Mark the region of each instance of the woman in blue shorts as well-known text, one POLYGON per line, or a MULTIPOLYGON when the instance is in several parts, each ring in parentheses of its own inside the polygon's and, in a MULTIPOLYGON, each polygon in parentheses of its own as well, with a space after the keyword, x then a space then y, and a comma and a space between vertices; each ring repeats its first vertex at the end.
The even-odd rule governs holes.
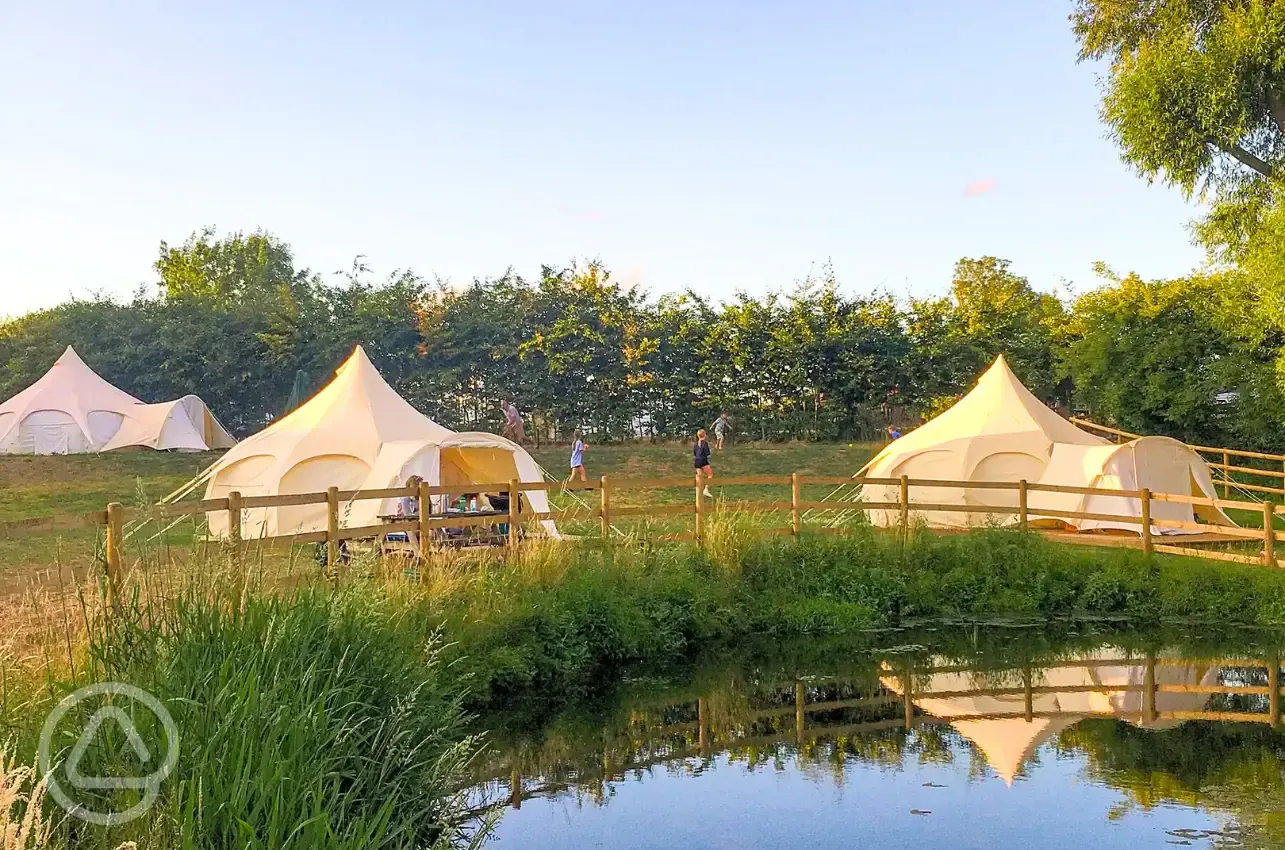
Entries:
MULTIPOLYGON (((710 462, 711 449, 707 439, 707 432, 703 428, 698 430, 693 452, 694 465, 698 478, 702 478, 706 481, 713 480, 714 475, 710 462)), ((706 484, 703 492, 705 496, 713 497, 708 488, 708 484, 706 484)))

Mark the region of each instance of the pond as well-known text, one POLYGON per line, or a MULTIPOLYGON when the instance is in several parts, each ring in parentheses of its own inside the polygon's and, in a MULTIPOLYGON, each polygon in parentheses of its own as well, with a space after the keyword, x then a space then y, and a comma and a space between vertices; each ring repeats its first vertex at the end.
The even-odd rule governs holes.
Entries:
POLYGON ((856 641, 750 646, 667 677, 626 680, 612 695, 537 722, 529 713, 487 719, 492 747, 478 772, 478 805, 501 815, 489 846, 511 850, 576 847, 847 848, 1046 848, 1285 847, 1285 735, 1279 729, 1279 665, 1285 636, 1274 634, 1142 633, 1079 625, 1074 630, 949 628, 868 635, 856 641))

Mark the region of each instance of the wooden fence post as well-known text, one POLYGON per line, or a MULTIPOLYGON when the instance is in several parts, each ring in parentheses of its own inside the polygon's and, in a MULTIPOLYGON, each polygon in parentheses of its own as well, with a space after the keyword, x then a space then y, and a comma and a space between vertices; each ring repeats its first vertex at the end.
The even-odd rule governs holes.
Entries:
POLYGON ((913 728, 914 722, 914 710, 912 690, 913 690, 913 667, 908 663, 901 675, 903 694, 903 706, 905 729, 910 732, 913 728))
POLYGON ((1154 655, 1148 654, 1144 674, 1144 724, 1151 724, 1157 719, 1156 702, 1157 689, 1156 672, 1156 661, 1154 655))
POLYGON ((698 546, 703 545, 704 521, 703 484, 701 474, 698 470, 695 474, 695 539, 698 546))
POLYGON ((105 547, 107 589, 108 601, 114 604, 122 570, 123 521, 121 503, 113 502, 107 505, 106 516, 107 521, 105 547))
POLYGON ((239 563, 241 551, 242 537, 242 494, 238 491, 230 491, 227 496, 228 505, 227 512, 229 531, 229 540, 234 564, 239 563))
POLYGON ((1275 513, 1274 506, 1271 502, 1263 502, 1263 509, 1264 538, 1263 563, 1269 566, 1276 566, 1275 550, 1274 517, 1275 513))
POLYGON ((1028 483, 1024 478, 1018 481, 1019 509, 1019 529, 1024 532, 1028 530, 1028 483))
POLYGON ((697 701, 698 723, 698 736, 699 748, 702 759, 708 759, 710 756, 710 744, 709 727, 704 698, 699 696, 697 701))
POLYGON ((430 520, 431 510, 431 499, 429 495, 429 485, 421 479, 418 485, 416 496, 418 504, 418 517, 419 557, 422 562, 426 562, 429 556, 431 536, 430 520))
POLYGON ((909 493, 908 476, 901 474, 899 484, 899 502, 900 516, 899 521, 903 538, 909 537, 909 493))
POLYGON ((600 539, 605 540, 609 539, 610 525, 610 482, 608 476, 604 475, 600 480, 600 539))
POLYGON ((1151 491, 1144 487, 1140 492, 1142 539, 1143 552, 1150 555, 1154 549, 1151 518, 1151 491))
POLYGON ((508 527, 507 543, 511 550, 516 550, 519 540, 519 517, 521 493, 518 480, 514 479, 509 481, 508 527))
POLYGON ((800 478, 798 472, 793 472, 791 478, 792 529, 793 535, 797 541, 800 538, 802 521, 801 510, 801 491, 800 478))
POLYGON ((1269 659, 1268 676, 1269 700, 1269 718, 1270 724, 1274 728, 1280 725, 1280 682, 1279 678, 1281 662, 1279 655, 1274 655, 1269 659))
POLYGON ((1033 678, 1031 666, 1028 664, 1023 667, 1022 676, 1024 700, 1024 717, 1027 723, 1033 722, 1034 717, 1033 706, 1033 678))
POLYGON ((805 689, 804 684, 800 681, 796 681, 795 686, 795 709, 796 731, 796 741, 799 746, 804 745, 805 723, 805 689))
POLYGON ((1230 488, 1228 484, 1230 477, 1230 472, 1228 468, 1230 465, 1229 452, 1223 451, 1223 467, 1222 471, 1224 498, 1230 499, 1230 488))
POLYGON ((340 561, 340 542, 338 538, 339 524, 339 515, 338 511, 339 503, 338 495, 339 491, 337 486, 330 486, 327 492, 327 531, 326 535, 327 555, 326 561, 328 570, 331 570, 336 584, 339 584, 340 561))

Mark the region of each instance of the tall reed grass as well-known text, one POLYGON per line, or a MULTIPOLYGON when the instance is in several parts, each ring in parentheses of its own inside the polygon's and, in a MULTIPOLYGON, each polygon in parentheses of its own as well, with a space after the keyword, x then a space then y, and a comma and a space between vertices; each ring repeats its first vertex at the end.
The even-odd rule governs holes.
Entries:
MULTIPOLYGON (((157 803, 142 818, 109 829, 70 818, 44 801, 49 846, 115 848, 124 840, 146 847, 282 848, 291 847, 364 848, 458 847, 479 841, 484 828, 466 813, 464 779, 481 743, 467 732, 459 678, 443 668, 440 638, 426 613, 373 586, 354 585, 338 591, 314 584, 275 593, 236 573, 177 576, 138 570, 124 595, 111 605, 85 587, 75 596, 78 619, 48 641, 47 656, 36 668, 9 665, 5 682, 5 721, 17 734, 21 752, 34 752, 38 725, 61 696, 86 682, 126 682, 155 695, 173 716, 179 731, 179 760, 157 803), (52 654, 66 647, 67 657, 55 662, 52 654)), ((104 724, 102 745, 88 748, 78 770, 86 776, 139 776, 137 759, 116 728, 104 724)), ((143 793, 134 789, 80 789, 74 799, 95 811, 124 811, 143 793)), ((78 731, 100 703, 77 705, 65 727, 78 731)), ((166 751, 160 728, 139 724, 152 752, 166 751)), ((54 763, 64 764, 76 737, 55 738, 54 763)))

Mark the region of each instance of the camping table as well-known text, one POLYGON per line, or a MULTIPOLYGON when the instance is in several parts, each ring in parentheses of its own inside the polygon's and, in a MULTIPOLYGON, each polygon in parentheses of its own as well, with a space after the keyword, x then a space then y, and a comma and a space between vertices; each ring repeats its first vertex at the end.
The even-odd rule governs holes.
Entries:
MULTIPOLYGON (((396 531, 379 535, 379 542, 381 554, 386 555, 398 555, 413 558, 418 556, 418 545, 417 536, 414 532, 402 531, 396 531)), ((377 517, 381 523, 390 524, 410 521, 418 522, 418 514, 402 515, 394 514, 386 515, 382 514, 377 517)))
MULTIPOLYGON (((503 545, 506 536, 498 526, 507 523, 508 511, 485 509, 462 511, 455 509, 448 509, 445 514, 434 514, 433 517, 459 518, 464 517, 495 517, 502 520, 495 525, 484 525, 433 529, 433 540, 439 544, 455 546, 484 545, 503 545)), ((404 549, 415 551, 418 547, 410 532, 393 532, 386 536, 385 552, 394 552, 404 549), (404 540, 394 539, 404 536, 404 540)), ((380 522, 390 523, 419 520, 418 514, 407 515, 379 515, 380 522)))

